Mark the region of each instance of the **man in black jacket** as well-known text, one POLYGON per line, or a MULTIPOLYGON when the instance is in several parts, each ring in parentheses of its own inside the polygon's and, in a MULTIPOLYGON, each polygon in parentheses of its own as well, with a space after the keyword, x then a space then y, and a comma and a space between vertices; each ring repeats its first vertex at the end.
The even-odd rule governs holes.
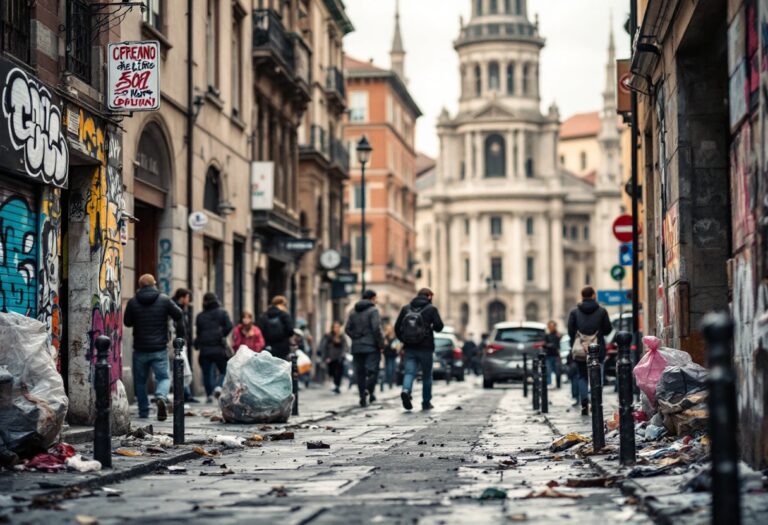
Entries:
MULTIPOLYGON (((193 369, 192 331, 191 326, 191 312, 189 306, 191 302, 191 294, 190 290, 183 288, 178 288, 175 292, 172 300, 182 311, 182 320, 174 322, 174 337, 180 337, 185 341, 186 349, 186 355, 190 368, 193 369)), ((193 397, 191 386, 185 386, 184 390, 185 402, 194 403, 199 403, 199 401, 193 397)))
POLYGON ((201 367, 206 394, 208 403, 212 402, 214 397, 218 399, 220 395, 229 357, 229 346, 227 339, 233 328, 233 324, 228 313, 221 306, 216 295, 210 291, 203 295, 203 311, 196 317, 196 337, 194 343, 195 348, 199 349, 199 363, 201 367))
POLYGON ((167 420, 167 398, 170 386, 168 350, 169 334, 169 317, 175 322, 182 321, 182 310, 167 296, 157 291, 155 277, 146 273, 139 278, 139 290, 126 306, 124 314, 124 325, 133 328, 133 370, 134 390, 139 404, 139 417, 146 419, 149 415, 149 402, 147 392, 147 384, 150 366, 154 373, 156 383, 155 392, 158 421, 167 420))
POLYGON ((373 290, 366 290, 363 294, 361 301, 357 302, 347 321, 345 332, 352 340, 351 353, 353 357, 360 400, 360 405, 364 407, 370 402, 375 402, 375 389, 378 378, 381 356, 385 343, 382 331, 379 311, 376 307, 377 296, 373 290))
POLYGON ((285 296, 278 295, 272 299, 271 304, 266 313, 261 316, 258 321, 258 325, 264 337, 266 345, 273 356, 289 361, 291 341, 294 336, 294 323, 288 311, 288 302, 285 296))
POLYGON ((423 389, 422 394, 422 410, 428 410, 433 408, 431 403, 433 354, 435 350, 434 332, 440 332, 444 327, 437 308, 432 305, 433 291, 423 287, 418 293, 417 297, 412 300, 410 304, 402 308, 395 325, 395 331, 399 340, 403 342, 405 357, 405 372, 401 397, 403 407, 407 410, 412 410, 412 387, 419 368, 422 372, 423 389))
MULTIPOLYGON (((600 348, 600 361, 604 361, 606 348, 605 338, 613 329, 608 312, 596 302, 596 293, 593 287, 587 286, 581 290, 582 301, 570 313, 568 321, 568 331, 571 349, 579 336, 585 336, 589 338, 596 335, 596 341, 600 348)), ((582 408, 582 415, 588 415, 588 373, 586 360, 573 358, 578 368, 579 396, 582 408)))

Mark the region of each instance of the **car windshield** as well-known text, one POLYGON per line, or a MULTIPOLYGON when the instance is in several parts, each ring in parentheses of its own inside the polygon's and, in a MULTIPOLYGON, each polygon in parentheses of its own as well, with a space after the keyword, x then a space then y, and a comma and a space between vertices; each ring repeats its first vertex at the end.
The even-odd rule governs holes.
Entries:
POLYGON ((544 331, 540 329, 530 328, 509 328, 505 329, 499 329, 496 334, 495 341, 515 343, 528 343, 540 341, 544 339, 544 331))
POLYGON ((444 338, 435 338, 435 345, 436 349, 441 349, 452 348, 453 344, 451 340, 452 339, 444 338))

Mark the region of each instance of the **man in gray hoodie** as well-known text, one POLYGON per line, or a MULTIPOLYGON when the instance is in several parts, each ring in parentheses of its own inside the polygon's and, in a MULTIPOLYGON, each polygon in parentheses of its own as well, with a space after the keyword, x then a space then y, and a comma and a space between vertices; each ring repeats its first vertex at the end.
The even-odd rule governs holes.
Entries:
POLYGON ((350 315, 345 328, 345 333, 352 339, 351 352, 353 357, 360 399, 360 404, 363 408, 369 403, 375 401, 375 389, 378 378, 381 353, 385 345, 379 312, 376 306, 376 293, 371 290, 367 290, 363 293, 362 300, 357 303, 350 315))

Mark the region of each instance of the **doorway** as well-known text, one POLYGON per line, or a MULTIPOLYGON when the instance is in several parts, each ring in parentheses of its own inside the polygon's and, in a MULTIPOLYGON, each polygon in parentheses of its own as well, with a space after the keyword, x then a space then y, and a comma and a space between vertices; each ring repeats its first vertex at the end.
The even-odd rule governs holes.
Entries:
POLYGON ((135 201, 135 215, 137 219, 134 231, 135 240, 134 244, 135 248, 135 267, 137 280, 141 275, 148 274, 152 274, 157 280, 158 244, 158 235, 160 215, 160 210, 153 206, 147 204, 140 201, 135 201))

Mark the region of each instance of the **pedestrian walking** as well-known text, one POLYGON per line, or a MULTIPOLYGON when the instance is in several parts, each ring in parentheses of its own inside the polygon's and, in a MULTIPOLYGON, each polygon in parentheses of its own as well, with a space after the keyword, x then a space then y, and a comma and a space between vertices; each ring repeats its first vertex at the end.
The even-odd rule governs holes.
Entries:
POLYGON ((231 351, 226 337, 232 332, 233 325, 229 315, 222 307, 215 293, 207 292, 203 298, 203 311, 196 317, 196 328, 197 336, 195 340, 195 348, 199 349, 199 363, 201 367, 207 399, 209 403, 220 396, 228 359, 231 357, 231 351))
POLYGON ((168 396, 170 384, 168 350, 169 334, 169 318, 178 324, 182 319, 182 310, 167 296, 159 292, 156 286, 156 279, 150 274, 144 274, 138 279, 139 290, 126 306, 123 319, 125 326, 133 328, 133 369, 134 391, 137 398, 140 418, 147 418, 149 414, 149 402, 147 388, 150 367, 155 378, 155 398, 158 421, 167 420, 168 396))
POLYGON ((273 356, 290 362, 291 343, 294 337, 294 323, 288 311, 288 302, 285 296, 279 295, 273 298, 270 306, 266 312, 259 318, 258 325, 263 335, 266 345, 273 356))
MULTIPOLYGON (((174 334, 170 341, 179 337, 183 339, 186 347, 186 358, 191 370, 193 361, 193 350, 192 343, 193 339, 190 302, 192 297, 190 291, 185 288, 178 288, 175 292, 172 299, 175 304, 181 309, 183 315, 181 321, 174 321, 174 334)), ((184 391, 185 401, 191 403, 199 403, 199 400, 193 397, 193 394, 191 386, 185 386, 184 391)))
POLYGON ((343 333, 342 324, 338 321, 334 321, 330 331, 322 338, 318 350, 327 367, 329 375, 331 376, 334 386, 333 393, 340 394, 340 388, 344 372, 345 360, 346 354, 350 351, 347 340, 343 333))
POLYGON ((557 329, 557 324, 554 320, 550 320, 547 325, 547 332, 545 336, 544 346, 546 357, 546 377, 547 385, 552 385, 552 374, 556 379, 556 388, 561 389, 560 358, 560 346, 561 336, 557 329))
POLYGON ((467 369, 476 375, 479 375, 478 351, 478 347, 473 338, 473 334, 469 334, 462 347, 462 353, 467 369))
POLYGON ((265 346, 265 341, 262 333, 259 327, 254 324, 254 315, 249 311, 246 310, 241 313, 240 321, 233 331, 233 348, 236 352, 241 346, 245 346, 256 353, 261 352, 265 346))
POLYGON ((600 348, 600 362, 605 359, 605 336, 612 331, 612 325, 607 311, 598 304, 594 288, 586 285, 581 292, 582 300, 570 313, 568 321, 568 330, 571 348, 571 356, 577 367, 578 371, 579 398, 582 409, 582 415, 589 415, 588 383, 587 352, 589 345, 596 343, 600 348))
POLYGON ((344 331, 352 339, 351 352, 353 357, 355 372, 360 400, 360 406, 364 407, 375 401, 375 389, 377 382, 382 351, 385 345, 381 325, 380 314, 376 306, 377 298, 376 293, 371 290, 367 290, 363 293, 362 300, 356 303, 349 317, 344 331))
POLYGON ((396 360, 402 345, 397 339, 395 334, 394 327, 391 323, 387 323, 384 328, 384 339, 385 343, 384 350, 384 372, 384 383, 388 385, 391 390, 394 387, 396 366, 396 360))
POLYGON ((431 403, 433 354, 435 350, 434 333, 442 331, 444 325, 437 308, 432 303, 434 293, 429 289, 423 287, 412 301, 401 309, 395 325, 395 331, 398 338, 403 344, 405 359, 405 372, 401 397, 403 407, 407 410, 412 410, 412 389, 418 370, 422 370, 422 410, 429 410, 434 407, 431 403))

